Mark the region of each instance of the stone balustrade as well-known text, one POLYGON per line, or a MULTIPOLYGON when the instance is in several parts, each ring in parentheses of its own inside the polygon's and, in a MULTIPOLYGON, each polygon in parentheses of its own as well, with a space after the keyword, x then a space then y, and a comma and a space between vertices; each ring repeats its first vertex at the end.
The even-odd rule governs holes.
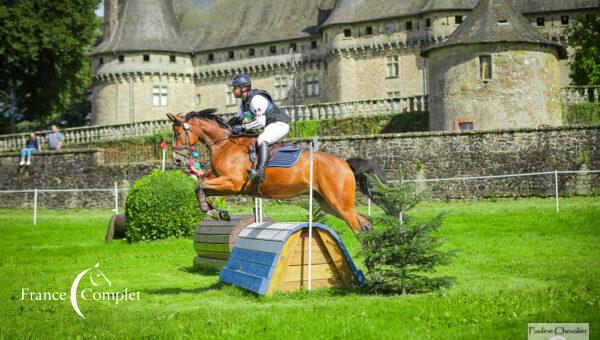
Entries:
POLYGON ((600 101, 600 86, 571 86, 562 89, 561 94, 563 102, 568 105, 572 105, 581 103, 585 102, 600 101))
MULTIPOLYGON (((282 107, 292 118, 298 120, 343 119, 358 116, 366 116, 397 113, 422 112, 427 111, 427 96, 417 96, 413 97, 396 98, 347 102, 324 103, 307 105, 287 106, 282 107)), ((161 120, 137 122, 128 124, 67 128, 61 130, 65 137, 65 144, 71 144, 89 143, 147 136, 170 130, 171 126, 170 122, 165 119, 161 120)), ((24 147, 28 133, 0 135, 0 150, 12 150, 24 147)), ((45 141, 48 131, 35 132, 39 138, 42 150, 46 148, 45 141)), ((227 119, 231 117, 236 113, 231 112, 220 115, 227 119)))

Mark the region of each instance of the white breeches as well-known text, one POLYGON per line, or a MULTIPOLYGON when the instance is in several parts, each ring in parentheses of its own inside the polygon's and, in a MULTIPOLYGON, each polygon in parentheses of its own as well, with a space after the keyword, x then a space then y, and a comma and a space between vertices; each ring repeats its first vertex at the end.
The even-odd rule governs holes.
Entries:
POLYGON ((269 145, 273 144, 277 142, 288 134, 289 130, 289 124, 281 122, 275 122, 266 126, 264 130, 258 137, 257 142, 259 145, 263 142, 267 142, 269 145))

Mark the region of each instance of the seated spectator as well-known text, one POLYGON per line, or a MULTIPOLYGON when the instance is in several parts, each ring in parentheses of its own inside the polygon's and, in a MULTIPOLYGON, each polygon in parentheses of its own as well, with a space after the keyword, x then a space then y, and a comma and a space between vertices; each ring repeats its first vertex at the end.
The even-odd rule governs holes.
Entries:
POLYGON ((191 155, 191 159, 189 159, 187 164, 188 168, 188 176, 189 176, 194 179, 198 180, 198 178, 202 178, 202 176, 206 173, 201 169, 201 165, 199 161, 199 157, 200 155, 198 151, 193 151, 191 155))
POLYGON ((37 137, 34 131, 30 131, 28 139, 27 139, 25 148, 21 149, 20 155, 21 159, 19 164, 20 166, 25 165, 31 165, 31 158, 33 153, 39 151, 39 142, 37 137))
POLYGON ((62 143, 64 139, 64 138, 63 134, 58 131, 58 128, 56 124, 51 125, 51 132, 47 135, 46 139, 47 145, 49 150, 57 151, 61 149, 62 143))

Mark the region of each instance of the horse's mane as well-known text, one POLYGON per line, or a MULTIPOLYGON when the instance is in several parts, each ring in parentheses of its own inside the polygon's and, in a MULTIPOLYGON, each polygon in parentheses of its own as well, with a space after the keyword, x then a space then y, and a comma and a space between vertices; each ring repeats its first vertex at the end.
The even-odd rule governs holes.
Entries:
POLYGON ((216 122, 221 128, 228 129, 230 128, 229 124, 222 118, 214 114, 218 110, 215 108, 211 108, 198 111, 194 111, 190 112, 185 115, 185 120, 187 121, 191 119, 199 119, 210 120, 216 122))

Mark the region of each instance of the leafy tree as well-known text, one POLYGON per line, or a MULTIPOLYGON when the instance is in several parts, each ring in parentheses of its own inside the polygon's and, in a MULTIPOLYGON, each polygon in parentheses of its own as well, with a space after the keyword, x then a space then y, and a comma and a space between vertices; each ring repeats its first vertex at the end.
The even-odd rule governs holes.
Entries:
POLYGON ((441 236, 435 236, 442 224, 444 212, 425 222, 416 222, 406 213, 426 197, 425 193, 417 191, 414 185, 403 181, 401 173, 399 182, 385 184, 375 177, 369 177, 372 184, 371 192, 379 198, 380 206, 386 214, 378 218, 378 228, 368 233, 361 234, 361 241, 366 247, 364 251, 366 265, 369 269, 366 287, 368 291, 378 293, 397 293, 404 294, 425 292, 450 286, 454 282, 454 278, 446 276, 431 277, 425 274, 435 272, 437 266, 448 264, 459 250, 443 251, 439 249, 443 242, 441 236))
POLYGON ((5 0, 0 3, 0 111, 0 116, 9 121, 13 128, 17 119, 35 121, 40 125, 58 119, 63 112, 85 100, 85 95, 91 84, 91 67, 89 59, 90 48, 94 41, 98 20, 93 12, 101 0, 71 0, 67 1, 37 0, 5 0))
MULTIPOLYGON (((575 47, 575 53, 570 67, 572 71, 570 75, 575 85, 591 85, 596 86, 600 85, 600 33, 600 9, 595 11, 578 16, 573 21, 571 26, 567 31, 570 44, 575 47)), ((600 0, 598 4, 600 7, 600 0)))

